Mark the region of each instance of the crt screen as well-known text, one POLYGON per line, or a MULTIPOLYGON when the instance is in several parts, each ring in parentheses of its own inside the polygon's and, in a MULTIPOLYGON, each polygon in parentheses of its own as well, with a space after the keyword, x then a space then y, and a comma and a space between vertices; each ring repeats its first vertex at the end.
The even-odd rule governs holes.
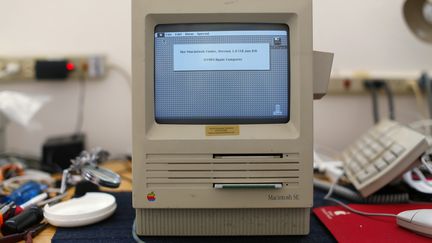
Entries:
POLYGON ((244 124, 287 123, 289 119, 289 33, 287 25, 271 24, 185 24, 181 25, 158 25, 155 29, 155 114, 156 122, 163 124, 244 124))

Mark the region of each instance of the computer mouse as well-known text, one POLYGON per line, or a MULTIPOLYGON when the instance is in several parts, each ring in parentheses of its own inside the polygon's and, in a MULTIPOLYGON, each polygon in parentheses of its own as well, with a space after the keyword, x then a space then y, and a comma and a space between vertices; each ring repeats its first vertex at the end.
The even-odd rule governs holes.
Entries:
POLYGON ((410 210, 401 212, 397 216, 397 224, 402 227, 413 231, 421 235, 432 238, 432 209, 420 209, 416 210, 410 210))

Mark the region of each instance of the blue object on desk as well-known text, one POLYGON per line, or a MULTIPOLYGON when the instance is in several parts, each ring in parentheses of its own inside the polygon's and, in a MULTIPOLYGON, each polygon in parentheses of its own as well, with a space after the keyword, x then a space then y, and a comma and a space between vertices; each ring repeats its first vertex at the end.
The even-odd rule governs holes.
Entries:
POLYGON ((40 194, 43 190, 47 189, 47 185, 41 184, 33 181, 29 181, 21 186, 15 190, 9 195, 5 197, 2 199, 2 203, 8 203, 13 201, 16 205, 21 205, 28 201, 34 197, 40 194))
MULTIPOLYGON (((131 196, 133 195, 129 192, 111 193, 116 197, 118 208, 113 216, 97 224, 76 228, 58 228, 51 242, 72 243, 80 243, 87 242, 89 243, 102 242, 106 243, 135 242, 131 235, 132 225, 135 215, 135 211, 132 207, 131 196)), ((317 219, 315 215, 311 213, 311 230, 309 235, 305 236, 222 236, 192 237, 188 236, 176 237, 166 237, 158 236, 140 237, 147 243, 218 243, 222 242, 227 243, 238 243, 242 242, 255 243, 269 242, 274 243, 299 242, 301 243, 316 242, 336 242, 334 238, 321 222, 317 219)), ((323 198, 326 192, 315 189, 314 196, 314 207, 329 205, 323 198)))

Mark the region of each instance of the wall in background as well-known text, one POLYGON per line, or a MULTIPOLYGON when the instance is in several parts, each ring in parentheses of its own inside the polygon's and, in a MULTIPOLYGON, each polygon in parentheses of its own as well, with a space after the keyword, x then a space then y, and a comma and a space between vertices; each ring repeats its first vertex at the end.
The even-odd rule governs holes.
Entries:
MULTIPOLYGON (((314 49, 335 52, 334 63, 332 73, 343 72, 347 70, 377 72, 416 72, 420 73, 424 70, 432 70, 432 46, 417 40, 405 24, 402 13, 402 7, 405 0, 365 0, 361 1, 349 0, 314 0, 314 49)), ((315 141, 317 145, 328 147, 341 150, 369 128, 373 124, 371 99, 367 96, 326 96, 323 100, 314 102, 315 128, 315 141)), ((422 118, 416 108, 414 97, 397 97, 396 99, 396 119, 401 122, 406 123, 422 118)), ((381 118, 387 114, 387 103, 383 98, 380 102, 381 118)))
MULTIPOLYGON (((0 0, 0 56, 83 54, 101 53, 107 55, 110 61, 130 71, 130 27, 130 1, 108 0, 48 0, 26 1, 0 0)), ((418 71, 431 68, 432 47, 417 41, 408 30, 403 21, 401 11, 403 0, 366 0, 362 1, 350 0, 314 0, 314 47, 318 50, 335 52, 334 72, 341 70, 373 70, 418 71)), ((131 129, 130 94, 127 83, 122 76, 114 72, 110 72, 106 80, 87 83, 84 129, 88 136, 88 147, 101 146, 115 154, 131 152, 131 129)), ((0 90, 14 90, 36 95, 49 95, 53 100, 37 114, 31 127, 26 129, 12 123, 8 129, 8 149, 12 151, 35 155, 39 155, 41 144, 49 136, 73 133, 75 127, 78 108, 78 82, 73 81, 64 83, 36 83, 32 82, 0 85, 0 90)), ((341 149, 372 124, 369 97, 329 97, 321 101, 315 101, 315 132, 316 142, 321 145, 341 149)), ((417 119, 414 100, 408 97, 397 99, 397 114, 402 122, 417 119)))
POLYGON ((314 0, 314 48, 335 51, 335 58, 333 72, 345 70, 387 71, 411 71, 432 70, 432 63, 430 57, 432 53, 432 46, 418 40, 410 32, 404 21, 402 13, 402 7, 405 0, 382 0, 378 1, 370 0, 357 1, 353 0, 314 0))
MULTIPOLYGON (((130 1, 106 0, 94 0, 90 1, 82 0, 71 1, 65 0, 49 0, 27 1, 0 0, 0 55, 5 56, 49 55, 80 54, 90 54, 97 53, 106 54, 109 61, 122 67, 130 72, 131 61, 130 59, 131 37, 130 11, 131 7, 130 1)), ((87 82, 86 95, 85 117, 83 129, 87 135, 89 147, 101 146, 116 154, 131 152, 131 97, 129 87, 123 77, 117 73, 111 71, 105 80, 87 82)), ((32 82, 0 85, 0 90, 14 90, 36 95, 50 95, 51 101, 35 116, 33 127, 26 129, 14 124, 9 126, 7 140, 9 150, 35 155, 39 155, 43 141, 49 136, 65 134, 70 134, 75 131, 76 118, 78 110, 78 99, 79 81, 74 81, 62 83, 45 82, 39 83, 32 82)))

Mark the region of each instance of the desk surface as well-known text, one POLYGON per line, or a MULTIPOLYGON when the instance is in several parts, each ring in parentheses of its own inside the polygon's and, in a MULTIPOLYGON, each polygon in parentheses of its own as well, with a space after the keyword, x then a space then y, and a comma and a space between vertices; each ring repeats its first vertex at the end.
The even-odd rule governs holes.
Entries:
MULTIPOLYGON (((237 243, 246 241, 251 242, 264 242, 268 241, 273 242, 287 242, 291 241, 296 242, 335 242, 335 240, 323 225, 318 220, 314 215, 311 215, 311 233, 307 236, 279 236, 251 237, 246 240, 242 238, 230 237, 213 238, 211 237, 196 237, 170 238, 168 239, 171 241, 165 241, 169 238, 152 237, 147 237, 145 241, 152 242, 218 242, 223 241, 228 243, 233 242, 237 243)), ((115 161, 104 164, 104 167, 108 168, 122 175, 125 179, 123 179, 120 188, 113 190, 109 190, 114 192, 123 191, 130 191, 132 187, 131 180, 130 164, 120 161, 115 161)), ((50 226, 40 233, 34 240, 34 242, 51 242, 52 239, 56 231, 55 227, 50 226)), ((315 191, 314 196, 314 206, 320 206, 324 204, 323 195, 324 197, 325 192, 315 191)), ((70 196, 72 196, 74 192, 70 191, 70 196)), ((130 234, 130 228, 126 233, 130 234)), ((133 219, 130 219, 130 225, 133 219)), ((127 205, 131 205, 129 201, 127 205)))
MULTIPOLYGON (((122 178, 122 182, 119 188, 115 189, 109 189, 106 191, 131 191, 132 187, 131 181, 132 177, 130 170, 130 167, 129 162, 125 161, 111 161, 106 163, 105 164, 104 162, 103 167, 108 168, 112 170, 117 173, 121 174, 122 178)), ((41 243, 50 242, 54 235, 56 231, 56 227, 52 226, 49 226, 41 232, 33 239, 35 243, 41 243)), ((70 198, 74 194, 74 190, 70 190, 68 195, 70 198)))

